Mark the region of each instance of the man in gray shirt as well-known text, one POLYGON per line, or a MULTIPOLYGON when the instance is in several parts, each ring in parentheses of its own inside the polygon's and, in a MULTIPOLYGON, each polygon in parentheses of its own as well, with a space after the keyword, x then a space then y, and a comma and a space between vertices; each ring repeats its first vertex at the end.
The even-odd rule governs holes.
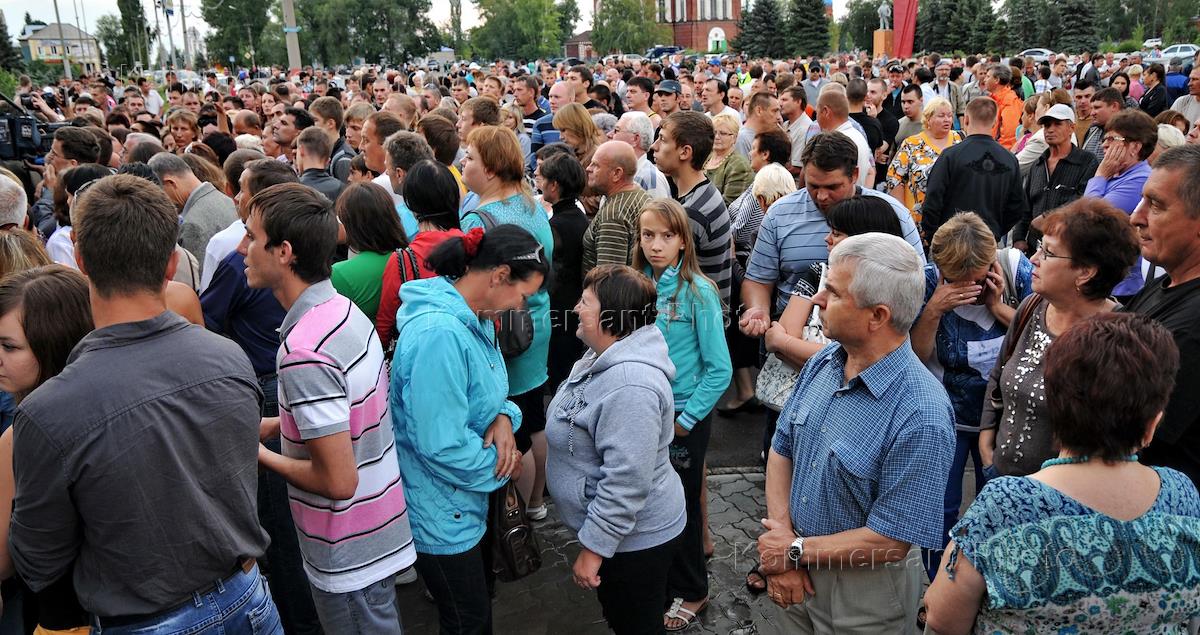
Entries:
POLYGON ((164 290, 179 260, 174 251, 178 222, 174 206, 154 184, 130 174, 102 178, 80 197, 74 229, 80 269, 88 275, 95 330, 76 345, 63 372, 44 383, 20 403, 14 427, 13 458, 15 485, 9 547, 16 569, 35 592, 69 574, 81 605, 92 616, 96 630, 131 627, 148 632, 183 632, 202 624, 253 625, 256 633, 282 633, 278 613, 254 563, 269 542, 257 519, 256 500, 260 391, 248 359, 235 343, 191 324, 166 309, 164 290))
POLYGON ((230 197, 216 189, 212 184, 199 180, 185 161, 179 157, 165 152, 154 155, 150 160, 149 165, 163 184, 163 190, 179 210, 178 243, 195 256, 198 262, 203 263, 208 242, 217 233, 226 228, 238 218, 235 205, 230 197))

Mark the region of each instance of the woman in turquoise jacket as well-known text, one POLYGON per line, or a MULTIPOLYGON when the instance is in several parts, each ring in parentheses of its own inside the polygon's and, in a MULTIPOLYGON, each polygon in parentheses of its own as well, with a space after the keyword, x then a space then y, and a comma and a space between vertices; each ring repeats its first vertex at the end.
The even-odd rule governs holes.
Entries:
POLYGON ((700 272, 686 210, 676 201, 659 199, 646 203, 639 220, 640 248, 634 256, 634 267, 642 270, 656 282, 658 315, 656 323, 666 339, 670 359, 676 368, 672 389, 676 412, 675 437, 670 450, 671 460, 683 483, 688 518, 669 575, 668 590, 672 603, 666 615, 666 631, 676 631, 688 627, 708 602, 708 586, 703 540, 704 522, 701 501, 704 489, 704 461, 710 434, 711 412, 731 381, 732 368, 725 337, 725 311, 714 283, 700 272))
MULTIPOLYGON (((477 227, 487 228, 498 224, 512 224, 529 231, 542 247, 547 261, 553 260, 553 236, 545 211, 535 203, 524 177, 523 154, 513 131, 499 126, 483 126, 470 132, 462 164, 463 182, 478 199, 477 207, 463 215, 460 224, 463 231, 477 227)), ((519 486, 535 518, 544 517, 544 506, 534 505, 542 499, 546 456, 544 386, 548 378, 548 358, 551 323, 548 291, 543 288, 529 298, 528 306, 533 325, 533 339, 527 351, 506 360, 509 379, 508 395, 523 413, 523 426, 517 437, 518 449, 527 456, 519 486)))
POLYGON ((442 632, 492 632, 489 583, 480 542, 485 532, 489 493, 505 483, 521 463, 512 433, 521 426, 521 411, 507 398, 509 378, 495 338, 494 320, 502 312, 521 307, 541 287, 550 266, 539 244, 526 230, 510 225, 499 225, 486 234, 479 228, 440 244, 428 258, 428 264, 439 276, 407 283, 401 289, 402 305, 397 317, 398 341, 392 367, 390 403, 398 457, 418 556, 416 566, 438 606, 442 632))

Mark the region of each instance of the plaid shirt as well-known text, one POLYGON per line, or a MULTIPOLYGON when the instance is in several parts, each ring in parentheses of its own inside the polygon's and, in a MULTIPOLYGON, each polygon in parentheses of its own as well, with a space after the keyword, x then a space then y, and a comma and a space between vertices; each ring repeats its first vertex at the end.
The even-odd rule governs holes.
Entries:
POLYGON ((1081 197, 1084 193, 1089 180, 1094 176, 1099 164, 1099 159, 1086 150, 1072 146, 1070 153, 1058 162, 1053 173, 1049 173, 1048 164, 1052 150, 1048 149, 1035 162, 1031 167, 1026 178, 1025 185, 1026 194, 1029 201, 1029 209, 1013 229, 1013 240, 1028 240, 1031 230, 1030 225, 1032 219, 1069 203, 1081 197))
POLYGON ((801 372, 794 391, 780 415, 772 450, 794 462, 790 499, 790 515, 795 532, 807 536, 823 536, 864 527, 891 538, 927 548, 940 548, 943 543, 943 501, 955 446, 954 414, 944 387, 924 368, 907 341, 848 382, 844 380, 846 353, 839 343, 831 344, 809 360, 801 372))

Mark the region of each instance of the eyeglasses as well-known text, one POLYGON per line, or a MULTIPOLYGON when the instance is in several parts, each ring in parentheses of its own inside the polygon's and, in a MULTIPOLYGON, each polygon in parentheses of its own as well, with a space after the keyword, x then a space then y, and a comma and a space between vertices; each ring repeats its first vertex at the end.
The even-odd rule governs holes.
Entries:
POLYGON ((1102 138, 1102 145, 1104 145, 1115 142, 1124 142, 1128 140, 1124 137, 1120 136, 1113 135, 1115 136, 1106 136, 1102 138))
POLYGON ((1069 256, 1064 256, 1055 254, 1049 251, 1043 242, 1035 253, 1035 257, 1039 257, 1042 259, 1058 259, 1073 260, 1073 257, 1069 256))

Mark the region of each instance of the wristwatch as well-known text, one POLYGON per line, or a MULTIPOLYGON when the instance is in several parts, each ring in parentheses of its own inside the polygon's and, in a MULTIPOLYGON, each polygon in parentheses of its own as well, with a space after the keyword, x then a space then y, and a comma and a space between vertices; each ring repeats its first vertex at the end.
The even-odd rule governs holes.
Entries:
POLYGON ((799 535, 791 544, 788 548, 787 553, 788 557, 796 567, 798 567, 803 556, 804 550, 804 537, 799 535))

